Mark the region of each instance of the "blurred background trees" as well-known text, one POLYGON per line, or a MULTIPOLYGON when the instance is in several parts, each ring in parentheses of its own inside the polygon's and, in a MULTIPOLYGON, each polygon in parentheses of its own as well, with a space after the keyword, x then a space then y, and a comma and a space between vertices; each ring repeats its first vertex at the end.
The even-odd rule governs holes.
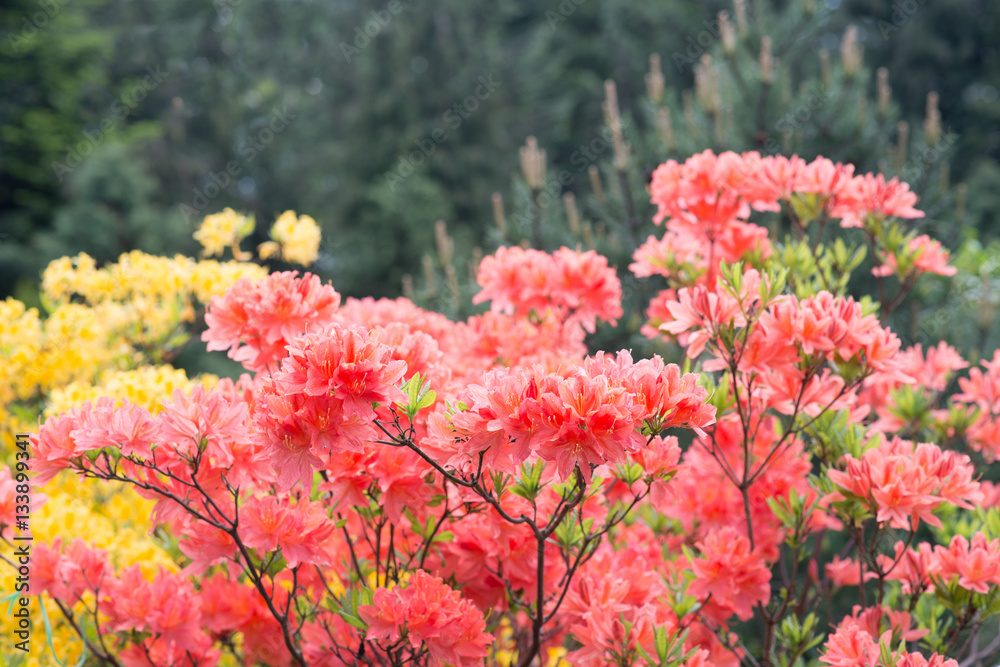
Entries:
MULTIPOLYGON (((966 235, 978 237, 962 259, 979 272, 972 256, 992 257, 990 242, 1000 231, 1000 62, 997 58, 1000 6, 985 0, 844 0, 648 3, 635 0, 462 1, 308 2, 301 0, 13 0, 0 9, 0 289, 31 302, 41 268, 54 257, 83 250, 104 262, 133 247, 161 254, 194 252, 190 234, 203 215, 229 206, 257 217, 259 242, 276 214, 289 208, 312 216, 324 226, 324 251, 314 270, 347 295, 397 296, 407 275, 419 300, 455 315, 469 308, 468 261, 502 242, 539 241, 549 249, 565 244, 595 245, 625 271, 632 251, 652 230, 645 180, 657 163, 709 148, 830 157, 905 178, 920 192, 928 218, 920 223, 956 250, 966 235), (627 151, 616 160, 604 110, 606 80, 613 80, 627 151), (522 171, 519 149, 530 135, 545 152, 543 182, 532 187, 522 171), (502 197, 507 227, 502 236, 494 220, 494 191, 502 197), (562 198, 572 192, 580 220, 570 222, 562 198), (448 257, 421 257, 444 241, 448 257), (659 54, 659 74, 651 69, 650 54, 659 54), (447 221, 447 233, 436 233, 438 219, 447 221)), ((980 319, 998 270, 992 262, 986 275, 968 276, 964 295, 923 293, 920 325, 900 323, 917 334, 942 306, 966 303, 980 319)))

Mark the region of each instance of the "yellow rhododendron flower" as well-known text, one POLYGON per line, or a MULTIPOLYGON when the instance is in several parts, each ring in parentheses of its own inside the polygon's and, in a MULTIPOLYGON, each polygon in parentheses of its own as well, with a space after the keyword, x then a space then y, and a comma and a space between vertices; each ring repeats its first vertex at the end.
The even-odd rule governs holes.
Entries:
POLYGON ((271 237, 273 241, 262 244, 258 248, 259 255, 265 259, 276 254, 280 246, 281 256, 284 261, 305 266, 310 266, 318 259, 321 236, 320 228, 313 218, 306 216, 297 217, 294 211, 285 211, 276 221, 271 229, 271 237))
POLYGON ((24 373, 39 353, 43 330, 37 309, 26 309, 22 303, 12 298, 8 298, 0 304, 0 404, 5 404, 17 398, 26 399, 31 390, 23 383, 24 373))
POLYGON ((198 230, 194 234, 194 238, 204 247, 203 256, 208 257, 222 255, 227 247, 232 247, 235 252, 240 241, 254 231, 254 219, 239 214, 230 208, 226 208, 222 212, 206 216, 198 230))

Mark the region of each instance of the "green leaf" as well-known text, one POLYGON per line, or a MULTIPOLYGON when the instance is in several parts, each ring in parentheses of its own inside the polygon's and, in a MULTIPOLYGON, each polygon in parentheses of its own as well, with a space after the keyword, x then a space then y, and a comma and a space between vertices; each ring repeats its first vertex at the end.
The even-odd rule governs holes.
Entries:
POLYGON ((667 636, 667 631, 663 628, 654 628, 654 644, 661 664, 666 661, 669 646, 667 636))
POLYGON ((522 463, 522 476, 511 490, 514 494, 533 502, 537 496, 541 489, 541 478, 545 465, 544 461, 538 460, 532 464, 522 463))
POLYGON ((361 631, 367 631, 367 624, 360 616, 358 612, 359 607, 372 604, 373 598, 373 592, 366 586, 358 590, 351 590, 341 597, 341 606, 337 609, 337 613, 351 626, 361 631))
POLYGON ((405 412, 410 420, 413 420, 417 412, 433 405, 436 400, 436 392, 428 388, 428 383, 426 378, 417 373, 406 382, 401 387, 407 399, 405 404, 397 403, 405 412))
POLYGON ((266 572, 272 578, 287 568, 287 564, 285 559, 282 555, 272 561, 266 572))
POLYGON ((649 654, 640 644, 636 644, 636 649, 640 655, 649 665, 653 665, 657 664, 655 660, 649 654))
POLYGON ((427 390, 418 400, 416 406, 416 411, 432 406, 436 400, 436 392, 433 390, 427 390))

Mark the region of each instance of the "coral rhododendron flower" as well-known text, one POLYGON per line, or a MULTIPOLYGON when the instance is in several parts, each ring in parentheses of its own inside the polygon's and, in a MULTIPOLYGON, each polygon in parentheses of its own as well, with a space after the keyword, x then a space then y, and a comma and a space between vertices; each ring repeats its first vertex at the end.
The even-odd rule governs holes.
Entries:
POLYGON ((106 582, 102 589, 101 608, 107 618, 107 627, 114 631, 127 631, 148 632, 154 634, 153 645, 161 642, 166 645, 162 650, 171 651, 178 649, 197 655, 205 652, 212 645, 201 628, 201 600, 189 581, 162 570, 152 581, 146 580, 139 568, 134 566, 125 570, 120 577, 106 582))
POLYGON ((32 447, 36 457, 29 463, 35 475, 33 480, 36 485, 44 485, 69 465, 70 460, 82 454, 84 450, 79 448, 71 434, 77 427, 81 420, 80 409, 74 409, 64 415, 49 417, 40 427, 37 435, 31 437, 32 447))
POLYGON ((760 556, 751 550, 749 540, 734 529, 727 527, 710 533, 701 541, 695 544, 701 555, 692 560, 690 566, 696 577, 689 587, 689 593, 700 598, 711 596, 706 612, 722 622, 733 614, 744 620, 751 618, 753 606, 770 598, 770 571, 760 556))
POLYGON ((335 325, 314 334, 306 334, 294 340, 288 347, 288 356, 282 363, 281 372, 275 377, 285 393, 301 393, 311 397, 331 395, 350 413, 357 413, 364 417, 374 417, 373 403, 386 403, 403 396, 394 386, 406 373, 406 362, 392 360, 392 350, 373 337, 335 325))
MULTIPOLYGON (((918 273, 932 273, 947 276, 951 276, 957 274, 957 267, 947 265, 949 257, 948 252, 943 250, 940 242, 932 240, 926 235, 921 235, 908 242, 906 250, 909 259, 912 263, 912 270, 918 273)), ((873 276, 887 276, 896 273, 899 269, 899 259, 893 254, 889 253, 884 259, 884 263, 872 269, 873 276)))
POLYGON ((912 595, 924 590, 933 591, 931 583, 931 574, 937 571, 938 562, 930 544, 921 542, 916 548, 907 549, 902 541, 898 541, 894 547, 894 556, 880 554, 879 563, 886 575, 887 579, 901 582, 901 589, 904 594, 912 595))
MULTIPOLYGON (((893 528, 916 530, 922 520, 939 528, 942 522, 931 512, 944 502, 970 509, 983 498, 978 483, 972 479, 974 473, 969 457, 944 450, 930 443, 917 443, 895 438, 866 451, 860 460, 845 455, 846 470, 831 470, 827 473, 833 482, 847 493, 866 502, 876 512, 876 520, 886 522, 893 528)), ((834 499, 844 498, 841 492, 834 492, 834 499)))
POLYGON ((856 586, 860 584, 862 580, 862 572, 864 572, 864 582, 877 578, 877 573, 871 571, 859 565, 857 561, 850 559, 843 559, 835 555, 832 561, 825 566, 825 572, 833 584, 838 587, 851 586, 856 586))
POLYGON ((533 311, 541 316, 551 310, 557 318, 576 322, 588 332, 592 332, 598 319, 614 324, 621 315, 621 287, 614 270, 608 267, 607 260, 592 250, 581 254, 564 247, 551 255, 540 251, 515 247, 500 247, 496 253, 483 259, 477 272, 477 281, 482 288, 473 300, 474 304, 490 301, 492 310, 525 317, 533 311))
POLYGON ((406 585, 390 589, 382 587, 375 590, 373 604, 359 607, 359 613, 368 625, 367 636, 372 639, 394 642, 405 636, 415 649, 424 643, 432 658, 430 664, 436 666, 471 667, 482 662, 493 636, 485 631, 485 622, 472 603, 438 579, 418 569, 406 585))
POLYGON ((582 370, 547 374, 539 366, 523 371, 498 370, 485 374, 486 386, 471 386, 462 396, 466 409, 454 412, 447 420, 440 415, 433 420, 431 446, 443 453, 450 450, 449 461, 455 463, 483 452, 484 464, 512 474, 533 453, 546 461, 554 462, 558 479, 568 479, 577 465, 588 481, 594 466, 624 462, 626 453, 638 451, 644 444, 643 425, 655 424, 657 430, 670 427, 702 428, 714 422, 714 407, 705 404, 707 392, 691 374, 682 375, 676 365, 666 365, 658 358, 635 363, 627 352, 620 352, 616 358, 601 354, 585 362, 582 370))
POLYGON ((973 535, 971 542, 961 535, 956 535, 948 547, 936 546, 934 552, 936 559, 935 573, 946 581, 957 575, 959 586, 980 593, 987 593, 990 586, 1000 585, 1000 539, 989 540, 983 533, 979 532, 973 535))
POLYGON ((341 300, 340 296, 330 285, 323 285, 318 277, 307 273, 300 279, 297 272, 281 272, 268 275, 264 280, 254 282, 245 278, 238 281, 221 297, 213 297, 205 316, 207 327, 201 338, 208 343, 208 350, 227 350, 230 357, 243 363, 249 370, 258 371, 273 367, 285 354, 285 346, 298 335, 330 325, 341 300))
POLYGON ((374 403, 389 405, 404 396, 396 385, 406 373, 406 362, 392 359, 392 350, 367 334, 333 325, 325 329, 298 337, 288 347, 290 355, 282 361, 281 370, 263 382, 253 418, 257 430, 256 441, 270 457, 279 475, 279 487, 288 490, 298 479, 311 490, 313 470, 321 466, 325 452, 363 451, 365 444, 376 436, 374 403))
POLYGON ((923 217, 924 213, 912 207, 917 203, 917 195, 909 190, 909 185, 894 178, 886 182, 882 174, 875 175, 870 173, 850 179, 838 193, 835 204, 831 213, 834 217, 840 217, 842 227, 862 227, 867 216, 882 218, 893 216, 909 219, 923 217))
POLYGON ((958 662, 935 654, 929 659, 918 653, 911 653, 904 650, 893 650, 890 646, 894 630, 908 640, 917 639, 922 633, 909 631, 909 614, 884 614, 881 608, 862 609, 856 606, 853 614, 843 619, 834 633, 830 635, 825 645, 820 661, 834 667, 950 667, 958 667, 958 662), (891 663, 882 662, 882 647, 886 647, 891 663), (888 621, 889 628, 881 631, 883 617, 888 621))
POLYGON ((970 447, 974 450, 982 452, 989 462, 1000 458, 1000 350, 996 350, 992 358, 984 360, 980 363, 985 370, 974 368, 970 370, 968 378, 959 378, 959 386, 962 391, 953 398, 957 401, 978 407, 978 413, 969 428, 968 433, 970 447))
POLYGON ((117 446, 123 456, 138 456, 145 459, 151 456, 151 446, 160 438, 159 425, 143 407, 132 404, 126 398, 117 410, 111 402, 99 403, 93 410, 84 412, 80 424, 71 434, 78 448, 85 450, 100 449, 107 446, 117 446))

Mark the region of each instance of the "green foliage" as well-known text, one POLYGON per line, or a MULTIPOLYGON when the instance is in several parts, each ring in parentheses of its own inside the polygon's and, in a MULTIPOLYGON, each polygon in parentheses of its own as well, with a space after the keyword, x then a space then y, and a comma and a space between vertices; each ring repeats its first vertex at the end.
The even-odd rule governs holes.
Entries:
POLYGON ((411 423, 418 412, 433 405, 436 399, 436 391, 429 389, 429 382, 417 372, 404 384, 402 388, 407 400, 406 404, 399 404, 404 410, 411 423))
MULTIPOLYGON (((670 636, 664 627, 656 627, 654 631, 654 646, 656 653, 655 657, 649 654, 642 646, 637 644, 636 648, 649 665, 656 665, 660 667, 679 667, 697 652, 695 648, 687 652, 683 652, 683 644, 687 639, 688 631, 670 636)), ((630 627, 626 627, 626 631, 630 630, 630 627)))
POLYGON ((359 607, 372 604, 373 600, 373 591, 367 587, 362 587, 361 589, 351 588, 339 599, 340 606, 334 609, 345 621, 354 628, 363 632, 367 629, 367 625, 358 612, 359 607))
POLYGON ((545 467, 545 461, 538 460, 533 463, 523 463, 521 467, 522 471, 522 475, 515 485, 511 490, 514 494, 527 500, 530 502, 534 502, 542 488, 541 478, 545 467))
POLYGON ((781 663, 782 667, 788 667, 795 663, 795 659, 807 651, 819 645, 825 637, 818 629, 818 619, 814 613, 810 613, 801 621, 794 615, 786 616, 776 630, 777 640, 780 645, 785 648, 787 652, 783 654, 781 663))
MULTIPOLYGON (((751 3, 747 26, 728 53, 719 39, 716 11, 733 13, 730 3, 585 2, 568 11, 557 3, 479 2, 408 3, 371 37, 363 35, 373 7, 362 4, 293 4, 262 0, 234 2, 138 0, 123 7, 95 0, 63 4, 30 38, 20 39, 38 5, 19 0, 0 9, 0 22, 11 36, 0 45, 0 265, 5 293, 24 277, 34 282, 60 236, 79 235, 80 225, 111 225, 110 218, 80 210, 80 199, 95 201, 101 196, 61 182, 52 167, 109 117, 115 121, 106 134, 130 147, 128 167, 149 174, 154 188, 145 191, 159 235, 124 235, 116 245, 162 251, 162 237, 187 238, 200 215, 232 206, 267 221, 286 208, 308 213, 324 224, 324 251, 315 268, 346 294, 397 295, 402 275, 421 273, 421 254, 432 246, 434 220, 447 219, 455 235, 459 291, 425 290, 429 304, 460 315, 474 290, 463 267, 474 247, 519 241, 524 233, 511 223, 505 238, 492 225, 489 195, 517 169, 517 145, 534 133, 553 167, 544 198, 515 177, 507 208, 510 221, 533 219, 525 210, 538 203, 544 245, 595 245, 624 271, 636 243, 643 241, 651 212, 642 186, 649 170, 664 160, 711 148, 823 155, 907 178, 921 193, 929 217, 919 226, 940 231, 953 222, 958 198, 948 191, 940 163, 951 162, 953 178, 969 176, 962 222, 996 233, 997 145, 991 134, 997 111, 987 99, 998 83, 997 60, 975 55, 993 44, 987 27, 999 11, 988 3, 958 10, 958 0, 921 8, 901 26, 879 29, 893 10, 863 0, 833 12, 818 2, 751 3), (600 88, 605 78, 617 79, 625 138, 633 158, 620 174, 601 123, 600 88), (938 87, 945 130, 935 139, 913 129, 908 153, 897 146, 898 120, 920 127, 926 91, 938 87), (849 22, 859 23, 868 64, 848 73, 837 62, 838 39, 849 22), (644 94, 643 74, 651 52, 661 53, 665 91, 655 102, 644 94), (114 109, 147 76, 148 68, 161 68, 166 77, 118 119, 114 109), (888 63, 894 102, 883 108, 874 97, 874 68, 888 63), (719 74, 717 97, 702 85, 687 95, 706 53, 719 74), (577 193, 583 229, 571 233, 559 200, 562 190, 577 193), (764 36, 772 39, 773 76, 765 81, 757 61, 764 36), (275 113, 288 115, 287 128, 262 135, 275 113), (830 75, 821 74, 819 47, 830 52, 830 75), (597 169, 604 191, 591 191, 589 168, 597 169), (671 138, 660 132, 663 110, 673 120, 671 138)), ((647 304, 653 288, 636 282, 626 294, 626 306, 647 304)), ((633 321, 622 328, 637 353, 649 347, 633 321)), ((801 201, 798 216, 809 217, 809 201, 801 201)), ((597 340, 624 340, 603 330, 597 340)))
POLYGON ((0 42, 0 292, 10 292, 20 275, 37 281, 38 259, 23 249, 40 226, 47 225, 60 203, 60 185, 51 165, 64 157, 69 147, 84 139, 82 132, 103 86, 107 83, 107 69, 114 45, 112 31, 96 24, 93 14, 100 3, 95 0, 55 4, 57 10, 39 11, 42 6, 32 0, 13 0, 0 7, 0 22, 3 38, 0 42))
POLYGON ((178 252, 194 253, 196 245, 174 209, 164 211, 153 203, 156 183, 146 171, 142 162, 126 144, 109 141, 97 148, 67 179, 68 201, 57 214, 51 230, 37 234, 34 240, 38 250, 46 262, 61 256, 74 256, 83 251, 101 262, 114 262, 121 254, 135 248, 158 248, 160 254, 169 255, 178 252))

